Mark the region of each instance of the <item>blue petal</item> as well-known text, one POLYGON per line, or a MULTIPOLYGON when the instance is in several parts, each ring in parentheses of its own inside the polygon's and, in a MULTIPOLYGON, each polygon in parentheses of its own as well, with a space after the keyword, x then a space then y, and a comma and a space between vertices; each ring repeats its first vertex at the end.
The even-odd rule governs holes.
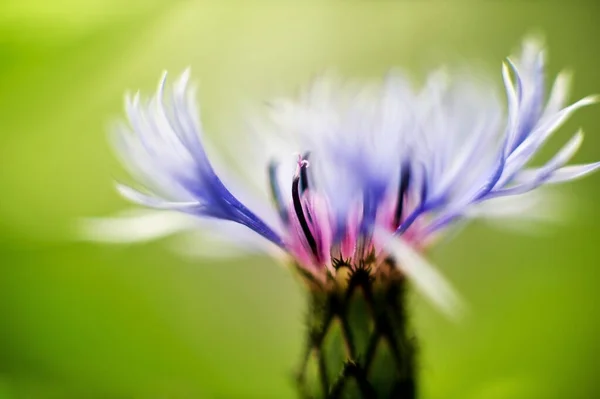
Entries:
POLYGON ((188 88, 189 71, 186 71, 175 84, 166 102, 165 90, 166 74, 162 78, 155 96, 148 101, 142 101, 138 94, 131 100, 127 99, 126 106, 130 127, 121 126, 117 133, 116 140, 117 148, 127 167, 145 188, 147 194, 125 186, 119 186, 120 192, 130 200, 150 207, 162 209, 173 209, 200 216, 210 217, 232 221, 246 226, 278 245, 283 245, 280 237, 256 215, 240 202, 226 187, 213 169, 200 138, 202 130, 196 110, 196 104, 193 91, 188 88))
MULTIPOLYGON (((568 106, 564 107, 568 86, 568 76, 563 73, 558 76, 550 93, 550 97, 544 107, 544 58, 543 49, 533 42, 526 42, 521 58, 513 64, 509 59, 503 66, 503 73, 508 109, 505 128, 488 135, 474 131, 472 136, 493 144, 494 133, 500 145, 495 153, 486 153, 484 144, 481 151, 471 151, 469 141, 462 142, 454 158, 447 159, 448 153, 444 146, 452 145, 452 130, 456 125, 461 126, 460 118, 474 118, 476 113, 483 112, 488 105, 482 101, 471 116, 462 116, 460 108, 456 111, 452 104, 438 104, 435 112, 445 118, 443 125, 448 134, 439 138, 442 148, 430 154, 433 159, 426 164, 427 181, 435 195, 419 205, 403 224, 397 233, 405 231, 415 219, 426 213, 433 217, 421 233, 426 235, 444 227, 468 213, 470 207, 483 201, 497 197, 522 194, 545 184, 565 182, 588 174, 600 168, 600 162, 572 167, 565 166, 577 151, 582 141, 582 133, 577 134, 549 161, 539 168, 526 168, 529 162, 557 129, 578 109, 596 102, 596 96, 588 96, 568 106), (490 163, 480 162, 488 156, 490 163), (438 204, 432 204, 436 199, 438 204)), ((476 129, 475 125, 465 125, 467 129, 476 129)), ((471 109, 465 103, 464 108, 471 109)), ((496 126, 490 123, 492 129, 496 126)))
POLYGON ((520 184, 506 188, 496 190, 486 198, 491 198, 500 196, 521 194, 533 189, 545 183, 552 175, 556 171, 563 166, 572 158, 579 148, 583 140, 583 133, 579 130, 571 139, 552 159, 543 166, 535 169, 525 170, 516 175, 516 179, 520 184))

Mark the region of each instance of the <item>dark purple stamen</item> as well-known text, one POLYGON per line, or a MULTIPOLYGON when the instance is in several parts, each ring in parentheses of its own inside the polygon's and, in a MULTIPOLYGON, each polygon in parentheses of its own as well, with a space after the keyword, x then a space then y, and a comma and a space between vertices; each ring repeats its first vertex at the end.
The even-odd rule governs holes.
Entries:
MULTIPOLYGON (((309 187, 307 168, 308 167, 301 167, 300 172, 300 193, 303 194, 309 187)), ((308 161, 309 155, 310 157, 310 152, 305 152, 302 156, 303 161, 308 161)))
POLYGON ((300 172, 298 176, 294 177, 292 188, 292 196, 294 209, 306 239, 314 256, 318 258, 318 250, 316 241, 311 232, 305 216, 303 208, 300 197, 300 184, 302 172, 306 169, 306 165, 304 162, 300 164, 300 172))
POLYGON ((410 167, 407 165, 401 169, 401 173, 398 194, 397 204, 394 219, 394 226, 397 228, 401 222, 404 208, 404 200, 409 186, 411 175, 410 167))

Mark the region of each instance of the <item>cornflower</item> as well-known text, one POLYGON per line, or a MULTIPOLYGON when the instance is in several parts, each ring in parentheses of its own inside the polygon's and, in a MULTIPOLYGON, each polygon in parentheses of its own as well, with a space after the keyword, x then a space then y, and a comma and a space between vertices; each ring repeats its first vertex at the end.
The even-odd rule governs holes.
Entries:
POLYGON ((431 74, 422 88, 416 91, 403 74, 391 72, 377 85, 344 83, 325 77, 316 80, 299 98, 273 101, 269 108, 270 125, 277 133, 263 141, 264 165, 254 156, 243 167, 259 170, 265 177, 263 191, 271 196, 271 202, 257 202, 233 180, 225 181, 226 168, 216 168, 213 156, 209 158, 188 69, 172 86, 167 86, 165 73, 154 96, 146 100, 138 94, 126 100, 127 124, 121 124, 115 136, 116 149, 140 188, 118 184, 121 195, 136 203, 165 213, 146 213, 119 220, 98 220, 87 226, 87 233, 117 241, 151 238, 204 225, 214 234, 246 248, 275 248, 305 281, 310 304, 307 316, 306 348, 298 371, 298 391, 305 397, 416 398, 416 343, 408 322, 404 298, 408 281, 448 315, 459 316, 463 308, 460 298, 445 279, 425 259, 423 253, 453 225, 479 217, 530 217, 544 197, 539 187, 574 180, 597 170, 600 162, 566 166, 583 142, 583 132, 576 132, 557 153, 541 166, 529 167, 531 159, 574 111, 597 100, 589 96, 567 106, 568 75, 561 73, 546 97, 543 47, 536 41, 526 40, 520 57, 502 64, 506 108, 493 85, 466 75, 431 74))

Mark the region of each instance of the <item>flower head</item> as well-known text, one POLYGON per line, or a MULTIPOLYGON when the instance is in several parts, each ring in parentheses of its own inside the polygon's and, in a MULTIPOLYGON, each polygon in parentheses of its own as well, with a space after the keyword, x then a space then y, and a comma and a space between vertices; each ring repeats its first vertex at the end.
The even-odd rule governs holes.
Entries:
POLYGON ((153 208, 178 211, 190 215, 239 224, 281 249, 301 268, 319 282, 334 276, 340 262, 357 268, 366 263, 373 269, 391 259, 442 307, 453 306, 454 295, 448 286, 418 254, 456 221, 484 215, 481 205, 497 203, 512 212, 523 212, 525 207, 511 206, 531 197, 532 190, 544 185, 570 181, 596 170, 600 163, 565 166, 581 145, 584 133, 578 132, 548 161, 540 167, 528 167, 529 162, 551 135, 575 110, 596 101, 593 96, 565 105, 568 86, 566 75, 559 75, 548 97, 544 88, 544 51, 536 42, 526 41, 520 58, 506 61, 502 68, 507 106, 503 107, 494 87, 471 78, 451 78, 441 72, 431 75, 422 89, 416 91, 402 75, 391 72, 380 85, 355 86, 324 78, 316 81, 299 99, 273 102, 270 114, 281 140, 296 149, 296 159, 290 159, 288 152, 275 156, 263 165, 249 165, 263 170, 270 184, 266 189, 272 197, 271 218, 259 215, 219 177, 206 152, 192 87, 188 86, 189 72, 185 72, 172 87, 168 87, 164 76, 154 97, 145 101, 138 95, 126 102, 129 125, 122 125, 117 132, 117 149, 129 170, 141 185, 140 191, 120 184, 119 191, 134 202, 153 208), (294 167, 293 173, 282 175, 278 167, 286 162, 294 167))

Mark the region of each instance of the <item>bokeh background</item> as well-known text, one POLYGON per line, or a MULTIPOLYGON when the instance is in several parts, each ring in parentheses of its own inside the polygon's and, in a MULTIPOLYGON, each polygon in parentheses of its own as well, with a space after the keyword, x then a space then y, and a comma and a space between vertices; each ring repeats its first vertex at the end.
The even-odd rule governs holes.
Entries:
MULTIPOLYGON (((466 59, 493 76, 501 89, 500 64, 504 57, 515 52, 526 33, 542 33, 549 47, 549 75, 567 67, 574 72, 573 99, 600 92, 599 6, 594 1, 396 2, 203 2, 151 0, 1 0, 0 13, 0 398, 195 398, 294 398, 291 374, 302 345, 303 292, 289 272, 268 258, 256 257, 227 260, 192 259, 174 255, 167 242, 138 245, 101 245, 79 242, 74 235, 74 221, 81 217, 109 215, 128 206, 113 190, 112 179, 124 175, 107 142, 107 126, 121 113, 124 90, 140 88, 150 94, 164 68, 177 74, 191 64, 194 79, 200 83, 204 122, 209 136, 222 147, 243 131, 243 104, 293 92, 315 74, 331 68, 347 76, 378 77, 392 66, 403 67, 419 78, 438 64, 463 65, 466 59)), ((600 317, 599 262, 600 174, 560 188, 570 200, 565 221, 529 236, 474 223, 434 250, 431 257, 471 304, 471 314, 461 325, 452 324, 418 297, 413 299, 414 319, 421 341, 423 398, 498 399, 600 398, 600 317)), ((575 162, 600 160, 600 108, 590 107, 579 112, 558 133, 545 153, 549 154, 581 125, 589 135, 575 162)))

